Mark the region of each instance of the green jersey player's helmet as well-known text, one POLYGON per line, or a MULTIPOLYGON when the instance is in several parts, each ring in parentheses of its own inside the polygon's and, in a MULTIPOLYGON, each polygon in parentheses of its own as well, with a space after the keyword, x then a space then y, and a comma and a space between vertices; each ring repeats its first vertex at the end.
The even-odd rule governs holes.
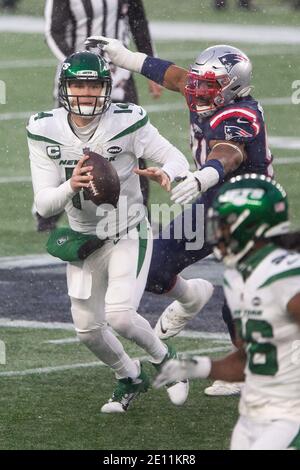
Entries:
POLYGON ((207 241, 213 245, 216 256, 229 266, 235 266, 254 246, 257 241, 280 236, 290 231, 290 224, 288 218, 288 203, 286 193, 280 185, 270 178, 263 175, 253 174, 246 174, 231 179, 220 188, 208 213, 207 228, 207 241))
POLYGON ((110 69, 108 64, 105 59, 89 51, 76 52, 66 58, 62 65, 59 80, 59 100, 62 106, 68 111, 75 114, 83 116, 94 116, 103 114, 109 107, 111 103, 111 91, 112 83, 110 69), (82 83, 87 82, 101 84, 102 87, 100 93, 96 90, 93 95, 88 96, 94 99, 89 105, 81 104, 82 99, 86 98, 86 95, 80 96, 72 94, 69 84, 76 83, 82 83))

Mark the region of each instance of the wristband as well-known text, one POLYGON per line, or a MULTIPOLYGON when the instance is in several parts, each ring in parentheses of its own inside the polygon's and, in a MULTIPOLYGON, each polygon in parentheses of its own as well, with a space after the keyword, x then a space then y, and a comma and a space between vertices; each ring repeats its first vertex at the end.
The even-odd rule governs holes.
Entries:
POLYGON ((165 72, 173 63, 169 61, 162 60, 162 59, 149 56, 147 56, 143 63, 141 70, 141 74, 145 76, 147 78, 161 85, 163 84, 165 72))
POLYGON ((223 182, 225 174, 224 168, 221 162, 216 159, 212 159, 207 162, 202 168, 194 173, 194 177, 196 178, 200 185, 200 189, 202 193, 206 192, 210 188, 221 182, 223 182))

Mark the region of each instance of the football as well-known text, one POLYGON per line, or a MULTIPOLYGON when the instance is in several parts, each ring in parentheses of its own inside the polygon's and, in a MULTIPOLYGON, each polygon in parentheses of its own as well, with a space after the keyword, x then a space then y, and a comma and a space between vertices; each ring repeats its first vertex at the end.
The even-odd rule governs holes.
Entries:
POLYGON ((93 175, 93 179, 90 183, 90 187, 84 189, 85 196, 98 206, 102 204, 110 204, 116 207, 119 199, 120 191, 120 181, 117 172, 111 163, 101 155, 95 152, 89 151, 84 153, 90 157, 84 162, 83 166, 93 166, 93 169, 91 173, 93 175))

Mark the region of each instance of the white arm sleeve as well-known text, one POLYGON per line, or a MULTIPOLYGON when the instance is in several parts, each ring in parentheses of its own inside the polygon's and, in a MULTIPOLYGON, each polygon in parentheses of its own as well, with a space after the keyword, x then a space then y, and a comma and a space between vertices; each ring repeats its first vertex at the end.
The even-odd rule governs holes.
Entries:
POLYGON ((57 214, 63 211, 66 205, 75 194, 71 187, 70 180, 68 180, 61 184, 61 180, 59 172, 53 161, 39 149, 37 145, 28 138, 28 143, 30 155, 31 174, 34 193, 34 200, 37 212, 44 217, 49 217, 57 214))
POLYGON ((165 138, 159 134, 158 130, 148 122, 145 126, 140 129, 136 141, 136 155, 150 160, 163 166, 162 169, 170 178, 171 183, 175 177, 185 175, 189 169, 189 164, 185 156, 165 138))

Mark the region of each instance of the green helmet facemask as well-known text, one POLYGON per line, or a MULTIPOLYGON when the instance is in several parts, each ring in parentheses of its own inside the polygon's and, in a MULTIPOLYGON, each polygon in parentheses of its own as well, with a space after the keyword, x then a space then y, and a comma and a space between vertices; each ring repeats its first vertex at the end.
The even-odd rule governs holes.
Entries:
POLYGON ((229 266, 234 266, 250 251, 258 240, 262 240, 288 233, 290 229, 290 224, 288 218, 288 203, 286 194, 282 187, 269 177, 255 174, 247 174, 233 178, 222 186, 217 194, 212 207, 208 212, 207 229, 207 241, 213 245, 216 256, 229 266))
POLYGON ((109 107, 111 103, 111 91, 112 81, 109 67, 106 61, 101 57, 89 51, 84 51, 75 53, 66 58, 62 65, 59 80, 59 98, 60 102, 65 109, 71 113, 87 117, 99 115, 103 114, 109 107), (81 96, 72 94, 70 87, 71 83, 76 84, 100 84, 99 92, 96 88, 94 94, 88 95, 89 98, 93 98, 91 104, 83 104, 82 102, 87 96, 86 94, 81 96))

